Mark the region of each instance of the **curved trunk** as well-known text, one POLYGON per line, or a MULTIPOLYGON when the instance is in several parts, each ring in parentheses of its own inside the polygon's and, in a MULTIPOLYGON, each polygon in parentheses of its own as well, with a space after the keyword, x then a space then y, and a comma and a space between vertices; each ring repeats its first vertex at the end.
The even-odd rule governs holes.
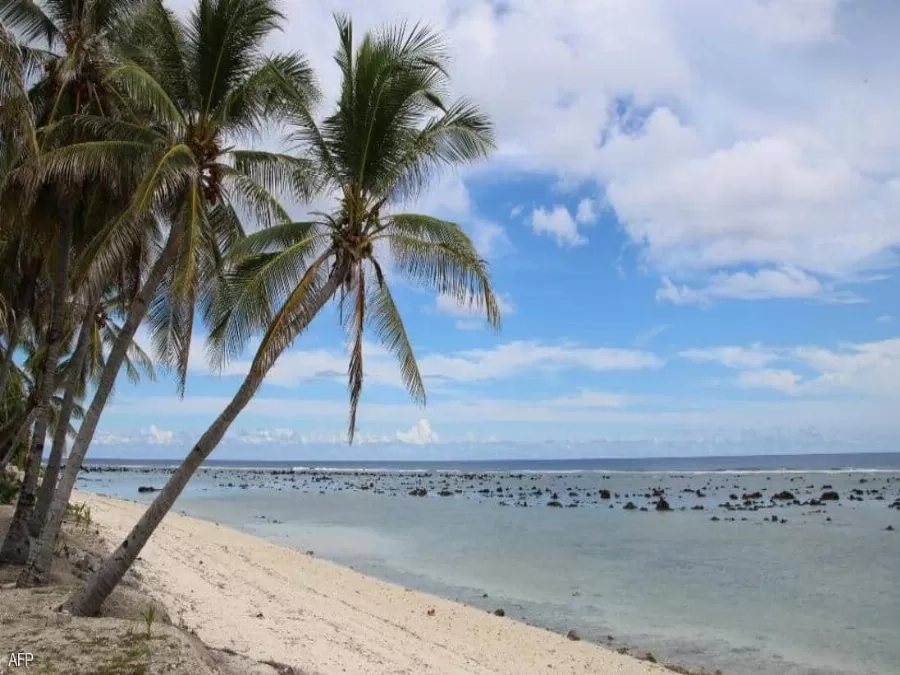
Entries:
POLYGON ((66 608, 73 614, 81 616, 91 616, 97 613, 105 600, 122 579, 156 528, 170 510, 192 476, 214 449, 234 420, 252 398, 262 381, 263 376, 248 375, 238 392, 223 412, 203 435, 184 460, 122 543, 89 580, 79 593, 67 603, 66 608))
MULTIPOLYGON (((90 577, 81 591, 66 603, 65 607, 70 613, 80 616, 91 616, 98 613, 104 601, 120 582, 193 475, 216 447, 233 422, 250 401, 265 378, 266 372, 259 372, 254 364, 232 400, 199 440, 116 551, 106 559, 102 567, 90 577)), ((326 285, 321 289, 310 318, 314 317, 337 290, 341 276, 337 274, 331 277, 326 285)))
POLYGON ((176 258, 180 239, 177 229, 173 228, 170 232, 163 250, 155 262, 143 286, 130 307, 128 316, 110 353, 90 405, 81 423, 64 471, 56 490, 37 544, 33 546, 27 566, 18 579, 19 586, 37 585, 45 583, 49 575, 56 543, 72 490, 103 410, 114 385, 121 365, 132 342, 137 329, 146 314, 148 306, 168 268, 176 258))
POLYGON ((28 525, 32 515, 36 499, 36 493, 46 433, 46 423, 43 419, 35 425, 35 431, 26 465, 24 479, 20 490, 16 508, 0 552, 0 564, 9 564, 20 565, 27 562, 31 540, 28 525))
POLYGON ((29 531, 33 537, 38 537, 46 518, 56 486, 72 413, 74 408, 75 396, 80 377, 90 344, 91 329, 95 313, 95 304, 91 303, 85 311, 75 349, 69 365, 69 376, 53 439, 53 443, 42 483, 37 496, 37 501, 29 525, 29 531))

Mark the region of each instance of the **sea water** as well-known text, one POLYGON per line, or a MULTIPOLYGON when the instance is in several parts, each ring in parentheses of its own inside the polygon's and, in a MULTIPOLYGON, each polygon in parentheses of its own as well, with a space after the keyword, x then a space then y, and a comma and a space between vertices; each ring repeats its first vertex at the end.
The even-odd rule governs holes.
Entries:
MULTIPOLYGON (((900 673, 900 509, 889 507, 900 498, 900 455, 443 464, 307 462, 254 467, 247 463, 212 463, 198 473, 175 507, 316 554, 386 580, 458 600, 490 611, 502 607, 507 616, 562 632, 574 629, 583 638, 694 668, 721 669, 726 675, 890 675, 900 673), (841 499, 817 503, 823 492, 836 491, 841 499), (661 493, 673 511, 657 512, 661 493), (743 496, 759 492, 762 496, 745 506, 743 496), (789 490, 792 500, 772 498, 789 490)), ((137 493, 140 485, 162 487, 169 471, 163 463, 98 462, 80 477, 79 488, 133 499, 152 500, 152 494, 137 493), (97 464, 118 465, 117 470, 99 472, 97 464)))

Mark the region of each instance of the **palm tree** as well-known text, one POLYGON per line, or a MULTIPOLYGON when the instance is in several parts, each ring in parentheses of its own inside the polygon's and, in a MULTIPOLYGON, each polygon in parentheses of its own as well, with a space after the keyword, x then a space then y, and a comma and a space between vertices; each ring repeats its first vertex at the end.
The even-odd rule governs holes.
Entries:
MULTIPOLYGON (((64 396, 59 408, 58 419, 54 425, 53 443, 29 527, 32 536, 37 537, 45 521, 56 486, 69 432, 69 424, 73 414, 78 412, 77 400, 83 399, 87 392, 89 382, 98 380, 108 358, 108 352, 117 341, 121 330, 116 320, 127 312, 127 301, 120 287, 110 290, 101 302, 92 304, 84 309, 77 339, 70 354, 61 364, 61 378, 66 384, 64 396)), ((125 372, 132 383, 139 383, 142 371, 150 380, 156 379, 152 360, 136 342, 132 342, 124 360, 125 372)))
POLYGON ((274 153, 236 149, 233 144, 241 137, 261 131, 268 121, 280 119, 286 94, 307 101, 317 96, 308 66, 300 55, 263 56, 263 44, 284 18, 273 0, 200 0, 185 23, 156 0, 152 0, 136 21, 128 39, 127 59, 103 80, 116 94, 125 111, 123 118, 114 120, 86 114, 70 122, 63 131, 83 141, 71 143, 57 154, 54 165, 62 174, 96 172, 113 182, 123 165, 147 167, 127 208, 96 237, 83 256, 89 286, 102 287, 149 226, 167 230, 160 250, 129 307, 128 315, 108 356, 53 499, 39 542, 18 582, 25 586, 45 581, 49 572, 55 543, 75 480, 134 334, 149 310, 164 363, 176 366, 183 393, 196 303, 203 302, 219 277, 218 268, 229 248, 245 234, 239 213, 249 214, 264 226, 289 220, 273 193, 302 179, 302 166, 292 158, 274 153))
POLYGON ((492 145, 491 125, 486 116, 465 100, 446 105, 443 100, 447 77, 443 45, 437 36, 425 28, 400 26, 367 36, 354 48, 351 21, 337 17, 341 44, 336 57, 344 78, 336 111, 317 126, 305 101, 297 101, 294 112, 297 126, 291 137, 302 160, 314 168, 320 186, 340 195, 336 209, 309 222, 278 225, 249 236, 239 249, 247 256, 236 263, 227 288, 209 308, 214 348, 226 358, 240 352, 247 339, 260 327, 266 330, 248 373, 233 399, 203 435, 120 546, 66 607, 76 615, 93 615, 126 572, 188 482, 256 392, 274 362, 330 300, 339 295, 352 345, 349 365, 351 441, 355 430, 357 406, 363 383, 363 329, 367 323, 380 341, 398 357, 404 382, 415 399, 424 403, 425 389, 409 339, 386 281, 384 251, 389 251, 396 269, 407 277, 441 293, 449 293, 482 306, 491 324, 499 326, 499 311, 487 270, 468 237, 456 224, 421 215, 392 213, 390 209, 425 188, 434 169, 475 161, 487 155, 492 145))

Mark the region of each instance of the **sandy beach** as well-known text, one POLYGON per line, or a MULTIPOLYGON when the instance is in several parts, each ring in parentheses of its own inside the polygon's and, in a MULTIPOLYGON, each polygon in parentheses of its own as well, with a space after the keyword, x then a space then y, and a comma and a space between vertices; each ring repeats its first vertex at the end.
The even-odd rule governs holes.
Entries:
MULTIPOLYGON (((579 641, 454 602, 392 585, 304 553, 210 522, 171 513, 144 550, 137 569, 176 622, 182 622, 211 647, 233 650, 259 660, 271 659, 293 666, 310 675, 413 675, 522 675, 545 673, 608 675, 661 675, 671 670, 583 641, 579 641)), ((143 511, 144 505, 80 492, 73 501, 88 503, 100 533, 114 545, 124 536, 143 511)))

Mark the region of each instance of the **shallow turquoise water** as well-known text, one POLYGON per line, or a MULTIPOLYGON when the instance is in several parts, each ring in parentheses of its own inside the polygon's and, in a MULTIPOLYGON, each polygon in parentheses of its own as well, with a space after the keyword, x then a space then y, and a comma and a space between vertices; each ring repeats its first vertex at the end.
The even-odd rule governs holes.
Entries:
MULTIPOLYGON (((900 673, 900 510, 887 508, 900 494, 900 473, 588 473, 531 475, 389 474, 290 475, 218 469, 200 472, 178 503, 179 509, 303 549, 398 583, 458 599, 488 609, 503 607, 509 616, 562 631, 574 629, 587 639, 632 647, 666 661, 723 670, 728 675, 883 675, 900 673), (841 500, 820 506, 782 505, 769 498, 786 488, 801 502, 819 497, 827 485, 841 493, 841 500), (719 505, 759 489, 758 510, 728 511, 719 505), (662 489, 674 512, 654 512, 651 489, 662 489), (579 508, 547 508, 554 492, 563 506, 578 501, 579 508), (628 512, 620 508, 628 500, 651 510, 628 512), (407 495, 415 486, 429 489, 426 498, 407 495), (862 501, 847 501, 853 490, 860 490, 862 501), (601 499, 597 489, 610 489, 611 500, 601 499), (524 497, 530 508, 511 506, 524 497)), ((153 495, 137 495, 138 484, 163 485, 165 474, 153 470, 146 473, 94 473, 83 475, 80 488, 148 501, 153 495)))

